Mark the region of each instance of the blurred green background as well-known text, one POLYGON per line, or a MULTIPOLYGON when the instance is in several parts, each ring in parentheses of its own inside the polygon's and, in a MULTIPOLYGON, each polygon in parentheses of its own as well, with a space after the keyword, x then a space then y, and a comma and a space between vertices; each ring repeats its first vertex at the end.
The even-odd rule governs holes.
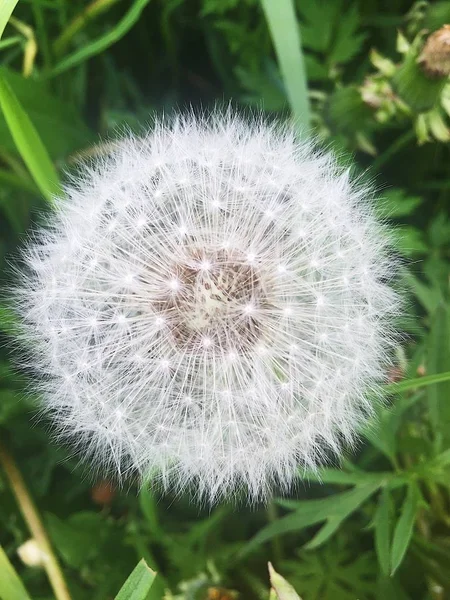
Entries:
MULTIPOLYGON (((1 286, 7 291, 14 282, 14 254, 29 230, 52 208, 46 200, 57 187, 57 172, 62 182, 80 157, 100 155, 107 140, 125 129, 141 132, 154 116, 189 107, 198 110, 231 103, 240 110, 263 110, 269 118, 294 119, 301 131, 310 131, 379 188, 378 214, 392 224, 405 265, 401 284, 408 301, 400 326, 405 333, 389 376, 388 401, 372 424, 361 433, 361 445, 344 459, 342 469, 324 468, 320 485, 312 476, 295 490, 289 499, 249 508, 242 503, 199 509, 186 498, 158 497, 148 490, 121 489, 106 481, 92 481, 73 457, 50 439, 47 424, 33 420, 38 400, 26 375, 12 366, 11 351, 14 320, 6 302, 0 302, 0 437, 2 441, 0 485, 0 600, 28 599, 15 576, 15 570, 33 599, 48 600, 55 597, 42 565, 35 565, 30 547, 22 545, 32 537, 11 488, 17 480, 16 466, 35 502, 73 599, 112 599, 141 557, 159 573, 150 591, 124 598, 219 600, 269 598, 268 561, 291 582, 303 600, 443 600, 450 597, 450 311, 449 293, 450 85, 450 3, 397 0, 103 0, 0 0, 0 91, 0 238, 1 286)), ((295 596, 270 596, 290 600, 295 596)))

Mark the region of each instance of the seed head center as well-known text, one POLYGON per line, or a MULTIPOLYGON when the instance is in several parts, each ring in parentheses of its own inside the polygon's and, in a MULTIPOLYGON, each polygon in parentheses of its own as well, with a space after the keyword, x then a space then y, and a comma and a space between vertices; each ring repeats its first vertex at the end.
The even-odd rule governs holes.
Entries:
POLYGON ((245 347, 252 345, 259 336, 259 327, 256 308, 266 303, 266 296, 261 276, 254 264, 249 264, 244 254, 233 250, 200 251, 190 249, 185 261, 173 266, 180 285, 161 303, 160 308, 168 319, 172 334, 177 343, 185 348, 201 346, 210 348, 245 347), (249 306, 255 307, 255 311, 248 311, 249 306), (203 343, 206 338, 208 343, 203 343))

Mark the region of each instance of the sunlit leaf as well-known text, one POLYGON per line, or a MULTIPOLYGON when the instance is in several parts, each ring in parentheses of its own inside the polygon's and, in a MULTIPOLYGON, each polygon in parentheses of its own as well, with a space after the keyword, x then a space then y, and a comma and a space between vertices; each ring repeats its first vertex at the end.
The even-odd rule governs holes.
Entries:
POLYGON ((270 581, 273 589, 275 593, 274 597, 278 600, 301 600, 301 599, 292 586, 279 574, 275 571, 271 563, 269 561, 268 565, 270 577, 270 581))
POLYGON ((302 52, 300 35, 296 18, 293 0, 278 0, 274 2, 270 0, 261 0, 272 38, 293 114, 298 124, 308 129, 310 117, 305 65, 302 52))
POLYGON ((14 9, 17 4, 18 0, 2 0, 0 4, 0 40, 2 36, 5 28, 14 9))
POLYGON ((0 105, 12 136, 23 159, 40 190, 47 200, 51 201, 54 195, 58 194, 60 190, 57 172, 33 124, 23 109, 9 84, 0 72, 0 105))
POLYGON ((3 600, 31 600, 25 588, 13 567, 2 547, 0 545, 0 598, 3 600))

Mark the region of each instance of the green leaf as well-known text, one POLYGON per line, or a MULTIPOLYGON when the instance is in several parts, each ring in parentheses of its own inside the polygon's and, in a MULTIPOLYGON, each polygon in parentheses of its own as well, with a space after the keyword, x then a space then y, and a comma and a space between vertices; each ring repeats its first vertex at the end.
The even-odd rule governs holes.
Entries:
POLYGON ((404 380, 396 383, 389 384, 383 387, 386 394, 395 394, 432 385, 438 383, 446 382, 450 381, 450 371, 440 373, 417 378, 404 380))
POLYGON ((295 591, 293 587, 280 575, 275 571, 271 563, 269 561, 268 565, 270 577, 270 581, 273 589, 275 592, 275 596, 276 600, 302 600, 295 591))
POLYGON ((4 305, 0 305, 0 331, 8 334, 12 334, 16 329, 18 325, 18 321, 16 316, 12 310, 12 309, 4 305))
POLYGON ((261 0, 265 15, 270 31, 292 111, 297 123, 308 130, 310 122, 310 114, 305 65, 301 45, 301 40, 294 7, 293 0, 261 0))
POLYGON ((322 53, 326 53, 330 45, 337 14, 339 13, 341 2, 337 0, 334 2, 321 2, 317 0, 310 0, 307 2, 298 2, 298 9, 302 18, 302 28, 304 43, 305 47, 314 51, 322 53))
POLYGON ((345 63, 349 61, 359 52, 367 35, 362 33, 357 33, 360 24, 359 19, 358 8, 356 4, 352 4, 345 12, 346 15, 338 16, 335 38, 330 53, 330 60, 335 63, 345 63))
POLYGON ((20 413, 24 409, 24 405, 21 401, 21 397, 16 391, 8 389, 0 389, 0 425, 6 424, 11 418, 20 413))
POLYGON ((440 468, 446 467, 450 465, 450 448, 449 448, 437 456, 433 459, 433 466, 436 466, 440 468))
POLYGON ((357 486, 346 492, 335 494, 319 500, 291 501, 278 500, 277 503, 290 509, 296 508, 295 512, 277 520, 260 530, 239 552, 239 556, 242 557, 250 553, 262 544, 280 534, 294 532, 324 521, 328 522, 324 526, 310 543, 314 547, 322 543, 332 535, 340 524, 379 488, 384 483, 381 479, 357 486))
POLYGON ((384 479, 388 479, 392 474, 389 472, 367 472, 356 469, 351 471, 347 471, 328 467, 323 467, 316 473, 311 473, 307 472, 304 477, 309 481, 317 482, 322 484, 355 485, 373 482, 379 482, 384 479))
POLYGON ((33 124, 19 102, 11 87, 0 72, 0 105, 12 136, 21 155, 37 185, 47 200, 51 201, 54 195, 57 195, 60 191, 58 175, 50 158, 33 124))
POLYGON ((376 207, 376 212, 380 217, 393 219, 408 216, 422 203, 422 198, 418 196, 410 196, 404 191, 402 189, 394 188, 385 192, 382 199, 378 203, 376 207))
POLYGON ((121 20, 104 35, 90 42, 78 50, 74 52, 62 60, 50 71, 49 76, 56 76, 77 65, 102 52, 122 38, 133 26, 138 20, 141 13, 150 0, 135 0, 135 1, 121 20))
POLYGON ((384 575, 389 575, 391 563, 390 553, 391 539, 391 525, 390 520, 391 516, 392 502, 389 490, 384 488, 379 497, 378 505, 376 510, 374 519, 375 535, 375 547, 379 563, 381 570, 384 575))
POLYGON ((20 177, 11 171, 7 171, 3 169, 0 169, 0 183, 10 187, 16 188, 20 190, 28 192, 35 195, 40 192, 31 179, 20 177))
MULTIPOLYGON (((450 370, 450 310, 447 304, 441 303, 438 307, 435 313, 428 342, 427 372, 431 375, 440 373, 450 370)), ((443 440, 450 435, 450 379, 437 385, 430 387, 428 391, 430 418, 435 434, 443 440)), ((438 440, 438 447, 441 441, 438 440)))
POLYGON ((441 300, 442 296, 440 289, 437 287, 430 287, 421 281, 410 272, 407 271, 402 274, 402 281, 410 288, 427 312, 431 314, 435 311, 441 300))
POLYGON ((16 5, 19 0, 2 0, 0 7, 0 40, 5 28, 16 5))
POLYGON ((406 552, 412 537, 413 529, 420 498, 420 494, 416 483, 410 483, 407 492, 405 500, 401 509, 400 517, 395 527, 391 551, 391 576, 396 572, 402 561, 406 552))
POLYGON ((157 573, 149 568, 145 561, 142 559, 135 568, 130 575, 115 598, 115 600, 147 600, 147 596, 152 586, 157 573))
POLYGON ((407 257, 419 254, 425 254, 428 250, 428 246, 425 241, 423 231, 409 225, 407 226, 397 226, 392 232, 396 249, 402 254, 407 257))
POLYGON ((283 569, 288 579, 302 597, 309 600, 351 600, 372 598, 373 589, 378 566, 373 552, 364 552, 360 548, 356 549, 348 538, 348 534, 344 532, 342 536, 337 536, 327 544, 313 552, 306 550, 299 550, 297 559, 283 562, 283 569))
POLYGON ((0 545, 0 600, 31 600, 25 588, 13 567, 2 547, 0 545))
POLYGON ((63 520, 50 512, 45 515, 48 528, 51 537, 59 553, 66 564, 73 568, 80 568, 87 563, 96 557, 101 550, 102 546, 108 534, 108 530, 101 515, 97 513, 85 511, 72 514, 69 518, 63 520))
POLYGON ((140 507, 147 521, 152 536, 160 537, 163 533, 159 525, 157 503, 153 493, 147 488, 143 487, 139 494, 139 501, 140 507))
MULTIPOLYGON (((43 82, 25 78, 3 66, 0 70, 0 76, 5 79, 12 89, 22 107, 32 122, 49 154, 54 160, 64 158, 71 153, 89 145, 93 139, 92 133, 80 117, 78 112, 69 103, 61 101, 47 90, 43 82)), ((10 152, 16 152, 16 147, 5 120, 0 110, 0 146, 10 152)))

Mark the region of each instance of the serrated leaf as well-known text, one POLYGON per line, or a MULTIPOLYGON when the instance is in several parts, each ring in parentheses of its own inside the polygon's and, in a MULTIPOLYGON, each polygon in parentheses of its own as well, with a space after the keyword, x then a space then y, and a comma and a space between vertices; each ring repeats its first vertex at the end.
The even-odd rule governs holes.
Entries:
POLYGON ((311 550, 320 546, 325 542, 337 531, 341 524, 344 519, 336 517, 329 517, 324 525, 313 538, 312 540, 304 545, 305 549, 311 550))
POLYGON ((321 534, 321 544, 337 529, 328 524, 329 520, 334 523, 338 520, 342 522, 378 489, 382 484, 382 480, 377 481, 357 486, 348 491, 317 500, 295 501, 286 501, 280 500, 276 503, 291 509, 296 507, 295 512, 273 522, 262 529, 244 546, 239 553, 240 558, 253 551, 262 544, 280 534, 294 532, 327 520, 326 529, 327 535, 321 534))
POLYGON ((306 70, 309 81, 322 81, 327 80, 329 76, 329 72, 326 66, 318 58, 311 54, 305 54, 304 58, 305 62, 306 70))
POLYGON ((353 544, 349 543, 348 536, 343 534, 321 548, 312 552, 308 550, 301 550, 295 560, 283 561, 283 567, 286 571, 287 578, 301 596, 313 600, 349 600, 364 599, 372 597, 378 566, 373 552, 361 552, 361 548, 356 554, 353 544))
POLYGON ((151 569, 142 558, 130 575, 115 598, 115 600, 147 600, 149 592, 156 576, 156 572, 151 569))
POLYGON ((31 600, 24 586, 8 558, 2 547, 0 545, 0 596, 1 600, 31 600))
POLYGON ((352 4, 345 12, 341 19, 337 21, 336 34, 332 46, 330 54, 330 60, 335 63, 345 63, 352 59, 361 49, 363 43, 366 37, 365 33, 357 33, 359 26, 359 19, 358 8, 356 4, 352 4))
POLYGON ((307 2, 302 2, 298 3, 298 9, 303 20, 302 25, 302 36, 305 47, 318 52, 326 52, 329 48, 336 19, 337 14, 338 14, 342 3, 338 0, 334 2, 325 2, 317 0, 310 0, 307 2))
POLYGON ((0 71, 0 105, 17 148, 41 192, 49 202, 60 192, 59 179, 55 168, 33 124, 19 102, 11 87, 0 71))
POLYGON ((391 576, 394 574, 402 562, 411 540, 418 507, 420 498, 420 493, 415 483, 410 483, 408 487, 406 497, 401 509, 400 516, 395 527, 393 537, 391 552, 391 576))
POLYGON ((389 575, 391 563, 390 551, 391 545, 391 525, 390 520, 391 516, 392 502, 389 490, 384 488, 380 494, 374 519, 375 539, 375 547, 379 564, 383 575, 389 575))

